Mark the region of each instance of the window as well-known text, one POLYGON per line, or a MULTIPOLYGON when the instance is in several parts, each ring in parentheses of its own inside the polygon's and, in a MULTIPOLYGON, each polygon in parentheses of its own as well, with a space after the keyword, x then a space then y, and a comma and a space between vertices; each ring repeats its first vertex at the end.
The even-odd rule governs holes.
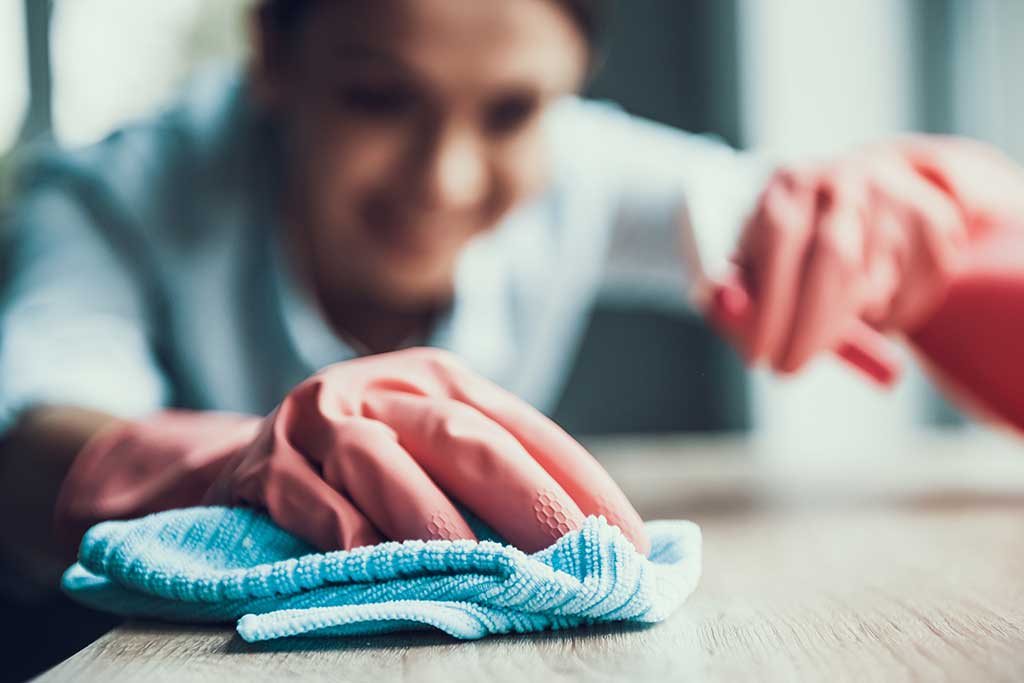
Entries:
POLYGON ((23 0, 0 0, 0 154, 8 151, 17 139, 28 104, 28 77, 25 35, 25 22, 23 14, 23 0))
POLYGON ((990 141, 1007 151, 1019 161, 1024 161, 1024 127, 1021 123, 1024 112, 1024 80, 1020 76, 1024 63, 1024 4, 1017 0, 977 0, 967 3, 951 4, 953 66, 946 96, 952 110, 951 131, 990 141))
POLYGON ((146 114, 169 101, 185 79, 199 66, 210 59, 239 55, 242 41, 241 11, 251 0, 220 0, 211 3, 200 0, 59 0, 55 7, 51 31, 51 51, 53 62, 54 122, 56 137, 63 143, 77 145, 96 141, 123 123, 146 114))

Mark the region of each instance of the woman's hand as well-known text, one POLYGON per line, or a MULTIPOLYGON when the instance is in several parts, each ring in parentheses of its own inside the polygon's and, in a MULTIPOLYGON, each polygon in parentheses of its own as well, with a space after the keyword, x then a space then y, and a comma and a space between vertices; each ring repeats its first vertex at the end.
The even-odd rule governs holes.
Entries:
POLYGON ((741 239, 736 261, 753 305, 750 316, 734 335, 751 363, 763 362, 780 372, 794 372, 820 351, 838 347, 860 321, 882 331, 909 332, 925 322, 941 304, 953 279, 965 268, 969 242, 1024 214, 1024 172, 995 149, 969 140, 920 136, 866 149, 837 161, 780 169, 769 181, 741 239))
MULTIPOLYGON (((470 372, 452 354, 432 349, 411 349, 332 365, 297 386, 267 418, 239 418, 203 440, 161 448, 166 465, 148 473, 144 480, 131 480, 131 453, 154 462, 144 424, 98 440, 99 454, 84 450, 78 480, 103 481, 100 463, 121 483, 77 497, 74 470, 65 486, 65 510, 96 510, 95 501, 129 499, 132 493, 163 480, 169 489, 187 471, 192 473, 190 491, 171 502, 177 504, 246 504, 264 508, 279 525, 324 550, 351 548, 390 539, 471 539, 475 537, 455 504, 462 505, 511 543, 527 551, 539 550, 582 523, 584 516, 601 514, 618 526, 642 553, 650 547, 641 519, 603 468, 572 438, 544 416, 514 396, 470 372)), ((232 418, 200 413, 179 414, 175 417, 198 426, 205 420, 232 418)), ((189 441, 188 430, 179 427, 164 433, 189 441)), ((139 498, 132 506, 134 513, 150 511, 139 498)), ((124 517, 126 511, 107 508, 105 512, 124 517)))

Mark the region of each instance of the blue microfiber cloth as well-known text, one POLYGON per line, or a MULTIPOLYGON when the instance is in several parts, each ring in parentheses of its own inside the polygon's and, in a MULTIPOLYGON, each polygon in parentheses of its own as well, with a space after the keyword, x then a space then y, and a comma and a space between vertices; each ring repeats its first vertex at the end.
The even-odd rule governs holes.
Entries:
POLYGON ((188 622, 237 621, 238 634, 249 642, 296 635, 341 636, 435 627, 457 638, 476 639, 490 634, 564 628, 601 621, 658 622, 670 615, 696 587, 702 561, 700 528, 688 521, 648 522, 653 547, 649 557, 639 555, 618 529, 599 517, 588 517, 581 530, 571 532, 544 550, 529 555, 513 547, 492 541, 394 541, 347 551, 321 553, 275 525, 265 514, 244 508, 200 507, 159 512, 136 520, 104 522, 91 528, 82 541, 78 562, 65 572, 61 587, 72 598, 91 607, 120 614, 188 622))

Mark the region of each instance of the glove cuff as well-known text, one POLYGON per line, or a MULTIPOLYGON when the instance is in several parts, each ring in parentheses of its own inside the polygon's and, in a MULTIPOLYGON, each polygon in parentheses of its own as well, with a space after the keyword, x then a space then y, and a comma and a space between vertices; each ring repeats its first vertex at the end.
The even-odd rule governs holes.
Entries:
POLYGON ((87 529, 102 520, 135 518, 159 511, 199 504, 203 496, 229 456, 252 439, 259 425, 259 418, 242 414, 170 410, 159 412, 139 420, 113 422, 90 438, 76 456, 61 486, 55 507, 53 523, 57 539, 69 549, 76 546, 87 529))

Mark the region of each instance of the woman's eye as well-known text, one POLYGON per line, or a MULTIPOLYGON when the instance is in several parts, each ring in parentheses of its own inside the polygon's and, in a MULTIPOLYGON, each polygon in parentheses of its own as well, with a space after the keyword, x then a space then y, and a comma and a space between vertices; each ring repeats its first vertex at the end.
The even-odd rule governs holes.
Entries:
POLYGON ((339 92, 339 103, 346 110, 359 115, 377 117, 396 117, 401 116, 409 112, 415 104, 415 97, 413 92, 405 88, 385 86, 352 85, 341 88, 339 92))
POLYGON ((490 132, 497 134, 505 134, 513 132, 525 126, 531 119, 539 107, 536 98, 529 96, 516 96, 501 100, 492 105, 487 112, 485 125, 490 132))

